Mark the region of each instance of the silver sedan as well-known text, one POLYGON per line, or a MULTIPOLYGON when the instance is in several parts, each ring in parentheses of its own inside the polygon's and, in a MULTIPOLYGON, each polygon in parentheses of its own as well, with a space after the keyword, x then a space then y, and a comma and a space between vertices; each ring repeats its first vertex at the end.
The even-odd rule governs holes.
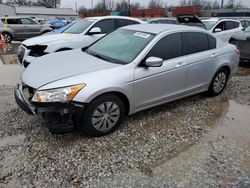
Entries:
POLYGON ((224 42, 208 32, 198 28, 185 26, 152 24, 126 26, 113 32, 87 48, 47 55, 39 58, 24 71, 21 77, 21 82, 15 91, 15 98, 20 107, 29 114, 40 114, 50 120, 49 127, 50 131, 55 133, 68 131, 77 126, 92 136, 102 136, 115 130, 122 122, 125 116, 171 101, 206 91, 211 96, 219 95, 237 70, 239 62, 239 52, 235 46, 224 42), (56 123, 52 123, 51 119, 57 119, 56 123))

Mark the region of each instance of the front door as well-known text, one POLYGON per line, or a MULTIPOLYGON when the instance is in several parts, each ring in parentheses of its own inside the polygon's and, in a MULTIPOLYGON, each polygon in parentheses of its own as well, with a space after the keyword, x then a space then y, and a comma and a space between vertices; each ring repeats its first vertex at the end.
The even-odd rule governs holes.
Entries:
POLYGON ((182 56, 182 34, 180 33, 168 34, 170 35, 165 36, 158 41, 146 56, 143 61, 149 57, 158 57, 163 59, 165 61, 161 67, 144 67, 138 66, 135 70, 134 97, 135 99, 135 110, 139 110, 145 108, 159 104, 167 100, 173 99, 181 96, 184 90, 186 75, 187 72, 185 63, 186 61, 182 56))

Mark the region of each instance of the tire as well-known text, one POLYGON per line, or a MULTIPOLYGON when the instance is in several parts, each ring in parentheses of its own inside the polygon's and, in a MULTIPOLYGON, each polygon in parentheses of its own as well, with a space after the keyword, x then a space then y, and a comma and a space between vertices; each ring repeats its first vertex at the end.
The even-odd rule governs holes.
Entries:
POLYGON ((229 75, 229 72, 224 68, 222 68, 218 70, 214 76, 210 84, 209 88, 207 92, 209 96, 216 96, 223 92, 224 89, 227 83, 229 75))
POLYGON ((125 106, 123 101, 117 96, 113 94, 107 94, 99 97, 94 100, 89 104, 87 106, 78 116, 77 120, 75 121, 80 128, 86 133, 91 136, 97 137, 99 136, 103 136, 112 132, 115 131, 122 122, 124 118, 125 114, 125 106))
POLYGON ((6 43, 10 43, 13 39, 13 37, 10 33, 4 32, 1 34, 4 36, 6 43))

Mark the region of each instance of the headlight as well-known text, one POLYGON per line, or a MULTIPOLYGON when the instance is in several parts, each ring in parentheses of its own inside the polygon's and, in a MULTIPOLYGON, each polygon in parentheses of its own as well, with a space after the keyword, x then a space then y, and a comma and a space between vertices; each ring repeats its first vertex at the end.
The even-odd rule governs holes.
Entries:
POLYGON ((67 87, 54 89, 48 90, 37 91, 34 95, 32 99, 32 102, 64 102, 71 101, 80 90, 86 86, 86 84, 80 84, 76 85, 70 86, 67 87))

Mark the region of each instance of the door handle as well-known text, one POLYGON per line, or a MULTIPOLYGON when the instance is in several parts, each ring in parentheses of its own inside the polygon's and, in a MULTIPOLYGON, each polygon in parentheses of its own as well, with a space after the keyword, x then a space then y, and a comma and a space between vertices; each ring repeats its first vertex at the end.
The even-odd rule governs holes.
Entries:
POLYGON ((186 63, 184 62, 180 62, 178 63, 177 63, 176 67, 180 67, 186 65, 186 63))
POLYGON ((213 57, 214 57, 218 54, 216 53, 214 53, 210 56, 213 57))

